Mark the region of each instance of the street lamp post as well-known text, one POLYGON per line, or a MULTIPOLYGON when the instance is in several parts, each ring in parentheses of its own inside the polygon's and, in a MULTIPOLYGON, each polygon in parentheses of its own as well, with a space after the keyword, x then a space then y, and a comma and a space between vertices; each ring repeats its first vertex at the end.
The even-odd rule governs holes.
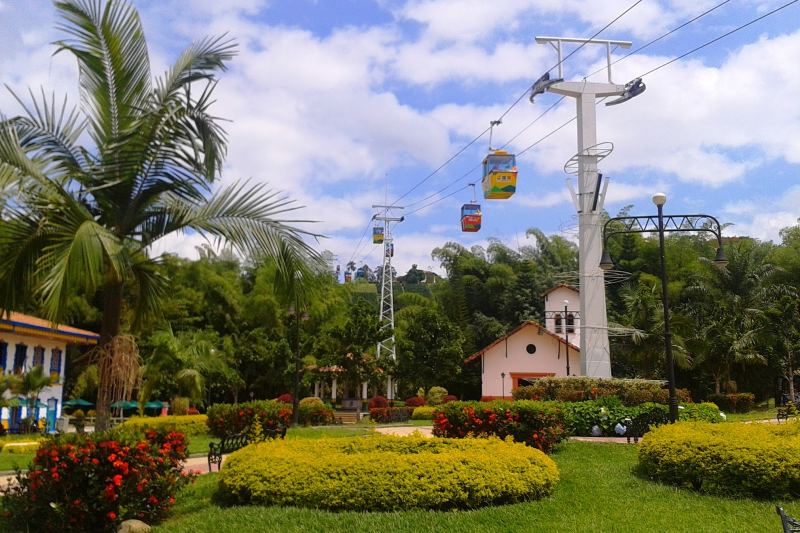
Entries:
POLYGON ((663 215, 663 207, 667 198, 664 193, 656 193, 652 199, 657 208, 657 217, 647 216, 616 217, 608 220, 603 227, 603 253, 600 266, 605 271, 613 269, 614 265, 607 248, 607 241, 612 235, 631 233, 659 233, 660 275, 662 287, 662 299, 664 319, 664 342, 668 371, 670 423, 674 423, 678 417, 678 407, 675 380, 674 360, 672 346, 665 254, 664 232, 706 231, 715 234, 718 244, 714 264, 720 266, 725 266, 727 262, 722 246, 721 226, 715 217, 707 215, 663 215))
POLYGON ((565 299, 564 302, 564 325, 565 339, 566 361, 566 373, 568 378, 570 375, 569 349, 569 323, 567 318, 568 316, 568 305, 569 301, 565 299))
POLYGON ((505 399, 504 388, 504 384, 505 372, 501 372, 501 381, 502 387, 501 398, 505 399))

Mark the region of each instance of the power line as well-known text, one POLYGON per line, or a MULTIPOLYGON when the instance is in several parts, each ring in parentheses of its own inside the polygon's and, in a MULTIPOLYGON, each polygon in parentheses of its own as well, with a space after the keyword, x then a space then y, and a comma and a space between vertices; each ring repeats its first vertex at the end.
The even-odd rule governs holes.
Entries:
POLYGON ((710 45, 755 23, 794 4, 800 0, 793 0, 766 13, 719 36, 672 59, 654 68, 637 77, 642 78, 659 70, 685 57, 710 45))
POLYGON ((352 262, 359 249, 364 238, 374 218, 374 214, 368 221, 355 248, 348 261, 348 263, 352 262))

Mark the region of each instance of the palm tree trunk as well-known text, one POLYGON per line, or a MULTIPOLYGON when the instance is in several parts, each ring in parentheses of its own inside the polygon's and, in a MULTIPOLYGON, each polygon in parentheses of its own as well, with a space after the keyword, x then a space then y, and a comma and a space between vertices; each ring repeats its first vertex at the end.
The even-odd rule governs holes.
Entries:
POLYGON ((110 410, 112 387, 107 378, 109 374, 107 370, 113 361, 113 353, 101 349, 111 342, 114 337, 120 334, 123 302, 123 282, 115 282, 105 286, 103 308, 103 315, 99 345, 101 355, 98 364, 99 380, 96 407, 96 431, 104 431, 110 427, 110 410))

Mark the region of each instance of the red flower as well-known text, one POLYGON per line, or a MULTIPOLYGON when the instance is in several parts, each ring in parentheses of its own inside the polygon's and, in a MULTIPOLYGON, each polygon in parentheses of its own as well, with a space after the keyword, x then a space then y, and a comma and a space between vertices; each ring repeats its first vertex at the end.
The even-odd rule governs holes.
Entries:
POLYGON ((157 505, 159 500, 158 499, 156 496, 152 495, 148 498, 148 502, 153 505, 157 505))
POLYGON ((113 483, 118 487, 122 485, 122 475, 118 474, 113 477, 113 483))
POLYGON ((106 516, 107 516, 110 521, 112 521, 116 520, 117 516, 115 512, 113 511, 109 511, 106 516))

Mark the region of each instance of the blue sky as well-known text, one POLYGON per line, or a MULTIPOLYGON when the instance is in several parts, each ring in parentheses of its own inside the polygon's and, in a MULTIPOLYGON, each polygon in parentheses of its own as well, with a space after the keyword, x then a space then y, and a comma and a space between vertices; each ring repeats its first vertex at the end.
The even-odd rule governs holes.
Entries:
MULTIPOLYGON (((141 11, 156 73, 161 71, 195 38, 226 32, 239 41, 240 53, 220 80, 216 113, 229 120, 230 147, 223 183, 249 177, 286 191, 306 208, 299 216, 320 221, 312 229, 328 236, 320 246, 334 252, 343 266, 350 258, 376 266, 380 248, 358 240, 372 215, 371 204, 396 200, 477 135, 557 60, 551 47, 534 43, 534 35, 590 36, 631 5, 634 0, 231 0, 133 1, 141 11)), ((651 213, 650 195, 662 190, 668 193, 667 213, 706 212, 734 225, 725 232, 776 240, 780 228, 794 224, 800 215, 800 68, 800 7, 800 2, 645 78, 647 92, 622 106, 598 107, 598 140, 614 142, 615 150, 600 166, 611 179, 606 207, 612 214, 631 203, 635 213, 651 213)), ((402 273, 413 263, 436 268, 429 251, 450 240, 470 247, 496 237, 513 248, 525 244, 525 230, 532 227, 575 239, 576 222, 561 167, 576 152, 576 125, 572 123, 520 157, 518 193, 508 201, 484 201, 484 224, 480 234, 459 232, 459 206, 471 198, 466 190, 411 215, 395 229, 396 267, 402 273)), ((53 57, 55 11, 47 1, 0 0, 0 80, 16 90, 41 86, 78 101, 75 65, 64 55, 53 57)), ((614 81, 622 83, 789 0, 731 0, 712 13, 613 67, 614 81)), ((599 37, 631 40, 636 48, 717 4, 722 0, 643 0, 599 37)), ((453 182, 445 194, 479 178, 475 172, 456 182, 482 159, 489 141, 486 136, 401 201, 413 211, 421 199, 453 182)), ((505 144, 558 98, 548 93, 531 105, 525 97, 495 131, 495 144, 505 144)), ((574 116, 574 104, 568 99, 516 138, 510 147, 519 152, 574 116)), ((579 79, 603 65, 602 49, 588 46, 564 63, 566 79, 579 79)), ((192 257, 200 236, 186 235, 166 240, 160 248, 192 257)), ((18 109, 8 94, 0 93, 0 111, 10 116, 18 109)))

